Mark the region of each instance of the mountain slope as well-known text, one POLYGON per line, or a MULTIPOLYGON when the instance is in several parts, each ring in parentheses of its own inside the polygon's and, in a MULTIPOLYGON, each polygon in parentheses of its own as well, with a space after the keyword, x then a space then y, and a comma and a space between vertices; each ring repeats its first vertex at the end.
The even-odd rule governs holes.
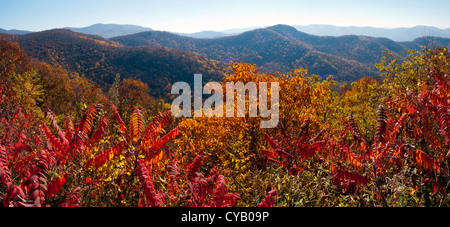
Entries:
POLYGON ((123 78, 136 78, 148 83, 154 96, 164 96, 170 92, 168 85, 180 81, 192 82, 194 73, 202 73, 206 80, 220 80, 223 76, 229 61, 237 61, 252 62, 261 67, 261 71, 270 72, 284 72, 301 67, 307 68, 310 74, 315 74, 323 76, 334 75, 336 80, 343 82, 351 82, 363 77, 377 74, 374 64, 379 63, 383 55, 382 51, 391 51, 400 57, 405 55, 404 51, 411 49, 418 49, 422 45, 435 46, 450 46, 450 39, 429 37, 419 38, 411 42, 397 42, 384 38, 377 38, 362 36, 322 37, 307 34, 285 25, 279 25, 250 31, 238 35, 211 39, 201 39, 182 36, 167 32, 155 31, 143 32, 131 35, 116 37, 109 39, 98 36, 78 33, 65 29, 57 29, 23 35, 0 34, 0 38, 18 42, 29 57, 55 65, 59 65, 69 71, 83 75, 105 88, 112 83, 116 74, 120 73, 123 78))
POLYGON ((303 45, 307 45, 316 51, 359 62, 370 67, 381 59, 382 51, 388 50, 399 56, 402 55, 402 52, 408 48, 404 45, 385 38, 378 38, 363 36, 357 36, 353 35, 336 37, 316 36, 297 31, 294 27, 282 25, 277 25, 269 28, 298 43, 302 43, 303 45))
POLYGON ((205 80, 220 80, 223 76, 227 65, 220 62, 214 61, 196 54, 187 52, 158 47, 126 47, 113 41, 97 36, 83 34, 64 29, 55 29, 55 30, 33 33, 25 35, 8 35, 4 34, 0 35, 0 39, 4 39, 20 43, 21 48, 27 53, 30 58, 34 58, 55 65, 59 65, 69 71, 84 75, 91 80, 106 88, 113 82, 114 78, 117 73, 121 74, 122 78, 132 78, 139 79, 148 84, 154 96, 164 96, 171 91, 166 87, 170 84, 180 81, 192 82, 194 73, 203 73, 205 80))
POLYGON ((269 72, 280 71, 287 71, 301 66, 307 68, 311 73, 323 76, 334 75, 338 81, 353 81, 364 76, 372 75, 378 73, 374 65, 380 61, 383 55, 383 51, 391 51, 399 57, 405 56, 405 52, 410 49, 419 49, 424 44, 424 40, 432 40, 435 45, 450 45, 450 39, 432 38, 417 39, 411 42, 395 42, 386 38, 377 38, 365 36, 356 36, 326 37, 311 35, 301 32, 293 27, 285 25, 277 25, 270 27, 257 29, 233 36, 210 39, 197 39, 189 37, 185 37, 166 32, 153 31, 112 38, 112 40, 127 46, 157 46, 194 52, 216 60, 227 62, 233 60, 239 61, 252 62, 261 67, 263 71, 269 72))
POLYGON ((145 32, 132 35, 111 38, 112 40, 127 46, 147 46, 147 45, 164 47, 194 52, 216 60, 227 62, 233 60, 238 61, 251 62, 256 64, 261 67, 263 71, 270 72, 280 71, 285 72, 294 68, 303 67, 308 68, 311 73, 324 76, 335 75, 338 80, 345 81, 350 81, 355 79, 363 73, 370 74, 375 73, 372 67, 363 64, 353 59, 345 59, 327 52, 321 52, 308 42, 308 38, 316 39, 291 27, 285 26, 276 26, 263 29, 257 29, 234 36, 211 39, 198 39, 179 36, 165 32, 145 32), (305 37, 306 41, 302 41, 305 37))
MULTIPOLYGON (((166 32, 155 31, 139 33, 137 34, 112 38, 111 40, 121 43, 127 46, 156 46, 193 52, 204 55, 216 60, 227 62, 232 60, 241 61, 252 62, 262 67, 270 65, 275 65, 272 63, 282 63, 289 62, 287 58, 293 58, 298 59, 304 56, 310 51, 307 47, 293 44, 290 40, 285 39, 278 34, 266 29, 258 29, 250 32, 246 32, 239 35, 212 39, 198 39, 190 37, 186 37, 166 32)), ((294 66, 291 64, 275 64, 280 71, 289 70, 294 66)))

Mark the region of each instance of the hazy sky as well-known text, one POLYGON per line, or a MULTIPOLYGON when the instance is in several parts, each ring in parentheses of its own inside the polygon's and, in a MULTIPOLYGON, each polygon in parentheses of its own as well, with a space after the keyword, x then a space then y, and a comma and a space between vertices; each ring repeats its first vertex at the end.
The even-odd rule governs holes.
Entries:
POLYGON ((411 27, 417 25, 427 25, 442 28, 450 28, 450 0, 444 0, 307 0, 223 0, 219 1, 211 0, 82 0, 0 0, 0 28, 7 29, 18 29, 36 31, 65 27, 83 27, 98 23, 134 24, 152 28, 156 30, 163 30, 177 32, 196 32, 206 30, 214 30, 218 31, 227 29, 260 26, 269 26, 277 24, 299 25, 320 24, 329 24, 341 26, 405 27, 411 27))

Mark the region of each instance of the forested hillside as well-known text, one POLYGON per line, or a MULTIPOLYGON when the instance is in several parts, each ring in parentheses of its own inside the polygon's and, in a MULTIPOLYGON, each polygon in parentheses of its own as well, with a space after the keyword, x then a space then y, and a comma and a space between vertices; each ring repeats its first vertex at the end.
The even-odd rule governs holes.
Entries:
POLYGON ((82 34, 63 29, 58 29, 22 35, 0 34, 1 38, 19 43, 22 49, 32 58, 55 65, 59 65, 69 71, 78 73, 99 84, 106 89, 111 85, 116 74, 121 74, 123 78, 130 78, 139 79, 149 84, 153 96, 165 96, 168 91, 162 89, 175 82, 180 81, 191 82, 193 73, 203 73, 206 79, 220 80, 223 76, 230 61, 255 63, 264 72, 271 72, 275 71, 288 72, 292 69, 302 67, 308 69, 310 74, 315 74, 324 77, 331 75, 339 82, 351 82, 363 77, 380 75, 374 65, 382 59, 383 51, 388 51, 401 58, 406 56, 406 51, 413 49, 420 49, 420 45, 435 46, 444 46, 450 44, 450 39, 427 37, 421 38, 411 42, 395 42, 389 39, 358 36, 324 37, 310 35, 298 31, 293 27, 282 25, 278 25, 262 29, 257 29, 234 36, 211 39, 201 39, 181 36, 167 32, 151 31, 107 39, 99 36, 82 34))
MULTIPOLYGON (((150 32, 110 39, 59 29, 23 35, 0 34, 0 204, 5 207, 302 207, 395 207, 450 206, 450 53, 447 47, 434 45, 414 50, 423 41, 435 44, 449 42, 445 39, 429 39, 406 43, 396 43, 389 40, 357 36, 335 37, 316 37, 297 32, 286 25, 247 32, 237 36, 206 40, 183 37, 163 32, 150 32), (194 73, 202 73, 205 80, 217 80, 216 91, 226 92, 228 83, 253 83, 258 87, 274 83, 279 86, 277 100, 272 100, 277 89, 270 90, 271 95, 264 98, 248 95, 244 103, 269 104, 277 110, 278 126, 268 129, 260 127, 265 116, 251 116, 247 108, 244 117, 199 116, 174 118, 169 104, 156 96, 165 97, 174 82, 183 81, 192 82, 194 73), (330 73, 336 77, 325 77, 330 73)), ((238 111, 238 104, 233 102, 226 107, 238 111)))
POLYGON ((62 67, 66 70, 82 75, 96 83, 106 90, 110 87, 117 73, 123 78, 129 78, 138 79, 149 85, 152 95, 164 97, 171 91, 166 88, 171 84, 180 81, 192 82, 194 73, 203 73, 206 79, 221 80, 227 67, 226 63, 215 61, 190 52, 151 46, 147 47, 127 47, 113 41, 97 36, 83 34, 63 29, 57 29, 23 35, 14 35, 0 34, 0 39, 18 42, 21 48, 27 53, 30 58, 45 62, 62 67))
POLYGON ((302 67, 307 68, 311 74, 315 74, 325 77, 332 74, 336 80, 350 82, 365 76, 370 76, 378 74, 374 65, 381 60, 383 51, 390 51, 397 56, 406 57, 406 51, 412 49, 420 49, 420 45, 439 46, 450 44, 450 39, 436 38, 431 37, 418 39, 412 42, 397 42, 384 38, 377 38, 361 36, 321 37, 300 32, 293 27, 282 25, 277 25, 271 27, 253 30, 234 36, 212 39, 199 39, 181 36, 166 32, 156 31, 144 32, 136 34, 111 38, 115 41, 128 46, 157 46, 194 52, 216 60, 228 62, 232 60, 255 63, 265 72, 277 71, 286 72, 293 68, 302 67))

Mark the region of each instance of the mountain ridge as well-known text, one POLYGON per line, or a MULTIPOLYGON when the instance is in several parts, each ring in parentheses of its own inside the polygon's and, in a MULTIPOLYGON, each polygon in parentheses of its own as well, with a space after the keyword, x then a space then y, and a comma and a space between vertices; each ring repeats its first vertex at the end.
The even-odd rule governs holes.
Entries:
POLYGON ((70 72, 82 75, 100 86, 104 89, 108 89, 113 82, 116 74, 120 74, 122 78, 129 78, 138 79, 150 86, 152 96, 166 98, 169 93, 168 85, 181 81, 192 82, 194 73, 203 73, 205 80, 213 79, 218 80, 222 79, 227 65, 196 54, 184 51, 152 46, 140 47, 128 47, 108 39, 95 35, 88 35, 65 29, 54 29, 45 31, 32 33, 24 35, 0 34, 0 39, 19 43, 20 48, 26 52, 29 58, 63 68, 70 72))
MULTIPOLYGON (((391 39, 397 42, 403 42, 412 41, 415 39, 428 36, 434 36, 444 38, 450 38, 450 28, 445 29, 429 26, 420 25, 412 27, 384 28, 365 26, 339 26, 324 24, 312 24, 308 25, 293 25, 291 26, 302 32, 313 35, 324 36, 336 36, 359 35, 383 38, 382 37, 391 39)), ((84 27, 64 27, 67 29, 77 32, 88 34, 98 35, 106 38, 134 34, 145 31, 153 31, 153 29, 137 25, 125 24, 108 24, 99 23, 84 27)), ((179 35, 196 38, 216 38, 237 35, 249 31, 261 28, 272 27, 270 26, 256 26, 258 27, 235 28, 218 31, 211 30, 188 33, 172 32, 179 35)), ((0 33, 17 34, 25 34, 32 33, 32 31, 19 30, 15 29, 7 30, 0 28, 0 33)))
POLYGON ((0 28, 0 34, 26 34, 33 33, 30 31, 22 30, 14 29, 8 30, 0 28))
POLYGON ((375 76, 379 74, 374 65, 382 59, 383 51, 389 51, 402 58, 407 50, 420 48, 422 44, 450 46, 450 39, 427 37, 418 38, 410 42, 398 42, 385 38, 352 35, 336 37, 320 36, 312 35, 302 32, 291 26, 281 24, 265 28, 256 29, 231 36, 206 39, 187 37, 164 31, 147 31, 108 39, 97 35, 90 35, 66 29, 56 29, 22 35, 8 34, 0 34, 0 38, 10 40, 18 43, 30 57, 63 67, 86 77, 103 86, 107 86, 112 83, 116 73, 122 74, 124 78, 131 77, 146 82, 153 91, 153 95, 157 96, 167 92, 167 85, 179 81, 192 82, 192 74, 201 73, 210 79, 220 80, 223 76, 230 61, 253 63, 260 67, 261 71, 269 73, 280 72, 286 72, 301 67, 308 69, 309 74, 316 74, 325 77, 332 74, 338 82, 353 82, 364 76, 375 76))
POLYGON ((296 25, 292 26, 298 30, 309 34, 321 36, 333 36, 356 35, 361 35, 381 38, 382 37, 391 39, 397 42, 403 42, 412 41, 417 38, 429 36, 435 36, 443 38, 450 38, 450 28, 445 29, 441 29, 436 27, 430 26, 425 26, 421 25, 412 27, 386 28, 380 28, 368 26, 360 27, 362 26, 340 26, 317 24, 312 24, 310 25, 296 25))
POLYGON ((205 39, 218 38, 223 37, 237 35, 234 33, 230 34, 221 32, 213 31, 200 31, 202 32, 188 33, 174 33, 178 35, 185 36, 195 38, 201 38, 205 39))
MULTIPOLYGON (((261 67, 265 72, 286 71, 300 67, 308 68, 311 73, 323 76, 334 75, 338 81, 352 81, 361 77, 361 73, 365 76, 375 75, 378 73, 374 65, 382 59, 382 51, 391 51, 399 57, 405 56, 405 52, 410 49, 419 49, 421 44, 416 41, 406 42, 396 42, 386 38, 350 35, 337 37, 327 37, 311 35, 300 31, 291 26, 279 24, 274 26, 247 31, 237 35, 212 39, 199 39, 182 36, 166 32, 156 31, 145 32, 124 36, 114 37, 110 39, 126 46, 158 46, 192 52, 206 56, 215 60, 227 62, 233 60, 238 61, 251 62, 261 67)), ((450 45, 450 39, 435 38, 438 44, 450 45)))
POLYGON ((153 29, 140 26, 136 25, 131 25, 125 24, 127 25, 117 24, 108 24, 99 23, 84 27, 79 28, 71 27, 65 27, 65 29, 68 29, 73 31, 76 32, 94 35, 98 35, 101 36, 105 38, 111 38, 117 36, 132 34, 133 34, 146 31, 152 31, 153 29))

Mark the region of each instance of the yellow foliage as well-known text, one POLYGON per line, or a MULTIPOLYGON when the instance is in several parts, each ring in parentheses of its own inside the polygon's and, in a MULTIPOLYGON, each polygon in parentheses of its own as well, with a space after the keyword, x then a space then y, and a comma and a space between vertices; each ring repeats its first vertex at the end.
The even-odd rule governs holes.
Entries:
MULTIPOLYGON (((249 116, 249 108, 246 108, 245 117, 207 117, 183 119, 180 124, 184 126, 179 137, 175 141, 177 149, 177 158, 184 164, 191 162, 199 151, 204 150, 205 160, 203 164, 211 168, 215 166, 228 170, 231 191, 235 191, 242 195, 246 195, 255 186, 252 178, 255 172, 266 164, 262 160, 263 156, 260 151, 266 144, 263 132, 272 131, 277 129, 261 129, 260 124, 261 120, 268 120, 258 116, 253 118, 249 116)), ((322 129, 332 130, 331 119, 336 117, 335 113, 338 107, 333 103, 337 94, 332 90, 336 83, 331 77, 322 81, 318 76, 307 77, 308 70, 302 68, 293 70, 288 74, 276 73, 272 74, 260 73, 254 64, 231 62, 233 73, 225 76, 222 86, 226 92, 226 82, 241 82, 245 84, 252 82, 259 88, 259 83, 266 82, 269 88, 271 82, 279 82, 279 124, 288 125, 293 124, 300 126, 305 118, 310 118, 314 125, 311 130, 311 134, 316 134, 322 129)), ((271 103, 271 89, 268 90, 268 103, 271 103)), ((250 101, 246 97, 246 107, 250 101)), ((235 111, 237 106, 235 102, 235 111)))

